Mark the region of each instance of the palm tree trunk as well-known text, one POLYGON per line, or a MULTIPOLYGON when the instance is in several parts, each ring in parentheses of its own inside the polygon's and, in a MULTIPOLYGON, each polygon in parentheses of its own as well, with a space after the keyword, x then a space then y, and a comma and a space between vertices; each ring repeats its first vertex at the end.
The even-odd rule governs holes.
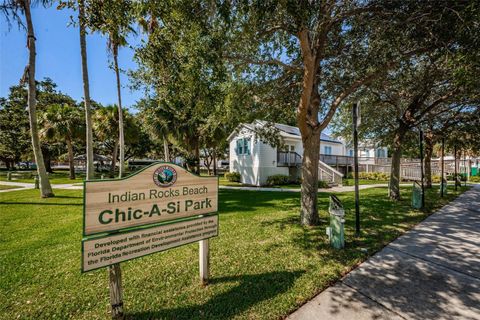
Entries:
POLYGON ((114 44, 113 52, 114 66, 116 77, 117 91, 118 101, 119 123, 119 177, 121 178, 124 174, 125 169, 124 167, 125 157, 124 128, 123 116, 121 96, 121 87, 119 70, 118 61, 118 46, 114 44))
POLYGON ((118 144, 118 140, 116 140, 115 143, 114 148, 112 154, 111 166, 110 171, 110 177, 114 179, 115 171, 117 156, 118 144))
POLYGON ((37 165, 37 170, 40 181, 40 186, 41 196, 44 198, 54 196, 47 174, 45 166, 38 133, 38 127, 36 113, 36 89, 35 78, 36 56, 35 38, 30 9, 30 0, 24 0, 22 4, 24 8, 25 16, 27 24, 27 42, 29 50, 28 81, 28 104, 30 127, 34 157, 37 165))
POLYGON ((69 165, 69 178, 73 180, 76 178, 75 175, 74 160, 73 147, 72 142, 70 139, 66 139, 68 153, 69 165))
POLYGON ((79 20, 81 56, 82 64, 83 89, 84 93, 85 119, 86 117, 86 156, 87 160, 86 171, 86 180, 94 179, 94 163, 93 140, 92 121, 91 108, 89 86, 89 81, 87 61, 86 40, 85 19, 85 15, 84 10, 85 4, 84 0, 79 0, 79 20))

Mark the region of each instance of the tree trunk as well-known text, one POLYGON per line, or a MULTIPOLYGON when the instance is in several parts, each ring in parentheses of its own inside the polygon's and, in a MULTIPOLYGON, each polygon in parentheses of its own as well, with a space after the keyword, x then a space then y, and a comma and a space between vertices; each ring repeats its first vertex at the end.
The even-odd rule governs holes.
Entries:
POLYGON ((112 156, 110 172, 110 177, 113 178, 114 178, 115 174, 115 170, 117 157, 118 144, 118 140, 116 140, 114 146, 113 153, 112 151, 112 156))
POLYGON ((313 130, 312 128, 310 135, 302 137, 303 143, 302 174, 301 197, 301 224, 306 225, 313 225, 318 224, 319 217, 318 214, 317 202, 318 196, 318 178, 320 149, 320 136, 321 132, 319 129, 313 130))
POLYGON ((117 92, 118 100, 119 125, 119 178, 124 176, 125 167, 124 169, 125 155, 124 130, 123 111, 122 107, 121 92, 121 86, 119 69, 118 62, 118 45, 114 44, 113 52, 114 66, 116 77, 117 92))
POLYGON ((407 128, 402 122, 397 129, 394 137, 393 146, 392 159, 391 172, 389 186, 389 193, 390 199, 395 200, 400 200, 400 185, 399 187, 401 177, 400 176, 400 164, 404 137, 407 130, 407 128))
POLYGON ((68 151, 69 167, 69 178, 73 180, 77 177, 75 177, 74 158, 73 147, 72 142, 70 139, 66 139, 67 147, 68 151))
POLYGON ((79 20, 80 40, 82 71, 83 84, 84 98, 85 114, 86 124, 86 156, 87 160, 86 169, 86 180, 94 179, 94 163, 93 140, 91 105, 89 87, 89 81, 87 61, 86 39, 85 20, 85 12, 84 14, 85 0, 79 0, 79 20))
POLYGON ((169 153, 168 142, 166 136, 167 135, 163 135, 163 140, 164 156, 165 162, 171 162, 170 156, 169 153))
POLYGON ((47 150, 42 150, 42 154, 44 159, 45 169, 46 167, 46 172, 51 173, 53 173, 53 170, 51 164, 51 155, 49 151, 48 152, 48 148, 47 150))
POLYGON ((200 152, 199 143, 200 142, 196 141, 195 146, 195 164, 196 170, 195 170, 197 175, 200 175, 200 152))
POLYGON ((24 0, 22 4, 23 4, 27 26, 27 42, 29 50, 28 81, 28 104, 30 127, 34 157, 37 165, 37 171, 40 181, 40 186, 41 196, 44 198, 54 196, 46 171, 38 132, 38 127, 36 113, 36 87, 35 78, 36 56, 35 38, 33 26, 30 9, 30 0, 24 0))
POLYGON ((217 160, 216 151, 214 148, 213 153, 213 175, 216 176, 217 176, 217 160))
POLYGON ((432 175, 431 160, 433 153, 433 148, 434 144, 433 139, 433 134, 430 132, 426 132, 424 137, 425 145, 425 156, 424 160, 425 174, 425 188, 432 188, 432 175))

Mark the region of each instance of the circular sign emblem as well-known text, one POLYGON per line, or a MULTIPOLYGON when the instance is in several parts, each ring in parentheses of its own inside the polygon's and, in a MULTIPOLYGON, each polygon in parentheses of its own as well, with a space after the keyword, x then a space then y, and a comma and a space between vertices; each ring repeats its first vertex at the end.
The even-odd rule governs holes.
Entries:
POLYGON ((172 185, 176 182, 177 178, 177 173, 175 169, 171 166, 167 165, 165 165, 158 167, 154 172, 153 176, 153 180, 156 185, 162 187, 167 187, 172 185))

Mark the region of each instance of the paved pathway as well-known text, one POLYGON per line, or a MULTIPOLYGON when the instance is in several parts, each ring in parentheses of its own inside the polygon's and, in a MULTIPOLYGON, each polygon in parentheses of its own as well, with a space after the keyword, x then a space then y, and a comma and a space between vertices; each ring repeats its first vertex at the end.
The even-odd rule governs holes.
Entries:
POLYGON ((347 275, 333 286, 321 293, 288 317, 288 320, 343 319, 367 320, 374 319, 462 319, 468 320, 480 319, 480 184, 461 195, 453 202, 436 212, 416 227, 387 246, 347 275))
MULTIPOLYGON (((224 186, 220 185, 219 188, 221 189, 236 190, 259 191, 282 192, 299 192, 302 190, 299 188, 283 188, 261 187, 244 187, 224 186)), ((321 188, 318 192, 345 192, 354 191, 354 186, 339 186, 326 189, 321 188)), ((17 186, 23 189, 30 189, 34 188, 34 183, 25 183, 10 181, 0 181, 0 184, 13 186, 17 186)), ((80 190, 83 189, 83 185, 79 185, 77 184, 52 184, 53 189, 76 189, 80 190)), ((388 184, 372 184, 368 185, 360 185, 359 190, 378 187, 388 187, 388 184)), ((20 189, 8 189, 6 190, 1 190, 0 192, 16 191, 20 189)), ((403 185, 409 186, 412 184, 400 184, 403 185)))

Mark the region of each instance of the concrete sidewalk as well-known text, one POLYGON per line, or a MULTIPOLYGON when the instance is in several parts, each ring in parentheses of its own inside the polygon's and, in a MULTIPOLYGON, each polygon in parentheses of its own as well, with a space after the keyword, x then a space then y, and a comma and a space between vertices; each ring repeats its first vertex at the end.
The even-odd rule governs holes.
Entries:
POLYGON ((353 319, 357 320, 370 319, 480 319, 480 185, 475 187, 461 195, 454 201, 426 219, 416 227, 387 246, 347 275, 333 286, 321 293, 288 317, 289 320, 332 319, 353 319))

